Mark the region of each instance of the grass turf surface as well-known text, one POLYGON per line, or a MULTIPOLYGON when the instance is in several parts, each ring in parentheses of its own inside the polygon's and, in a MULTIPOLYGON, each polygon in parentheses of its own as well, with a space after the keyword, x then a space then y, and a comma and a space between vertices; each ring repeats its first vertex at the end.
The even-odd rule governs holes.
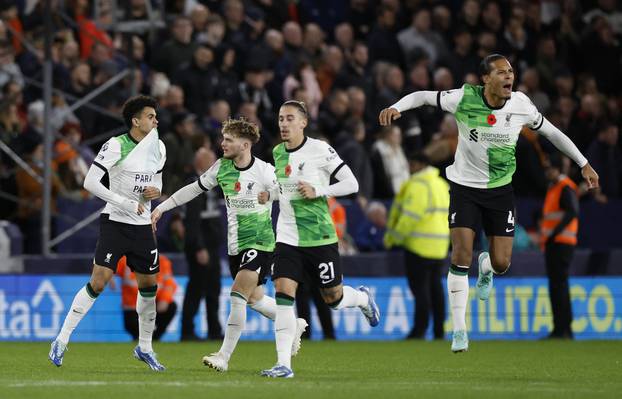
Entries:
POLYGON ((121 399, 140 395, 146 398, 276 398, 368 398, 391 399, 400 397, 443 398, 451 397, 498 398, 572 398, 619 397, 622 387, 622 343, 609 341, 528 341, 514 342, 504 341, 472 342, 468 353, 451 354, 449 342, 412 342, 304 342, 300 353, 293 363, 296 375, 294 379, 274 380, 259 376, 258 371, 273 366, 275 358, 274 344, 270 342, 241 342, 226 373, 219 373, 202 365, 201 357, 219 349, 219 343, 156 343, 158 358, 168 369, 163 373, 154 373, 143 363, 131 358, 133 344, 104 344, 72 343, 66 353, 63 367, 55 368, 47 358, 49 343, 0 343, 0 398, 47 398, 121 399))

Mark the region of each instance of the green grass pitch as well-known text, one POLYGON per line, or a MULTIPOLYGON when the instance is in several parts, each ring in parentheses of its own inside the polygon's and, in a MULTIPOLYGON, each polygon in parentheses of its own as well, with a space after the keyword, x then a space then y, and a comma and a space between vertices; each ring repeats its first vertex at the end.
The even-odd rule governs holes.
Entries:
POLYGON ((220 343, 157 343, 155 348, 161 361, 168 369, 162 373, 153 372, 144 364, 131 357, 133 344, 71 343, 61 368, 54 367, 47 358, 49 343, 0 343, 0 398, 90 399, 159 398, 264 398, 313 399, 334 398, 378 399, 411 398, 571 398, 622 397, 622 343, 609 341, 520 341, 475 341, 467 353, 451 354, 449 342, 310 342, 306 341, 293 363, 295 378, 286 380, 273 380, 258 376, 260 370, 271 367, 275 362, 274 342, 241 342, 226 373, 219 373, 202 365, 201 357, 218 349, 220 343))

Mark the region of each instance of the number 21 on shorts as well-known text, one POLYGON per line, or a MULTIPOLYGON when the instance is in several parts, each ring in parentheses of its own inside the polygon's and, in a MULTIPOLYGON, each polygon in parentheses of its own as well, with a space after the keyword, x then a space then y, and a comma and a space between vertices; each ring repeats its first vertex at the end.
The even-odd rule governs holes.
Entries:
POLYGON ((335 277, 334 268, 333 262, 324 263, 319 263, 318 267, 320 271, 319 276, 322 282, 322 284, 327 284, 334 280, 335 277))

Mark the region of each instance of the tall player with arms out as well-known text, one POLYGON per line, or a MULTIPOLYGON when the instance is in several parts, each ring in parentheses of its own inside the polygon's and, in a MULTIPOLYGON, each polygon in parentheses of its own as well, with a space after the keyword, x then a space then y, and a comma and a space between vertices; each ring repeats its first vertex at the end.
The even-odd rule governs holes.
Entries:
POLYGON ((521 129, 525 126, 540 133, 550 141, 562 152, 578 164, 589 188, 598 187, 598 175, 570 139, 543 117, 526 95, 520 92, 512 92, 515 72, 505 56, 494 54, 485 57, 480 66, 480 73, 484 86, 463 85, 460 89, 439 92, 431 91, 420 91, 411 93, 380 113, 379 118, 380 124, 385 126, 401 116, 401 112, 425 105, 434 105, 455 115, 459 129, 459 140, 454 163, 447 168, 447 176, 450 181, 450 205, 448 217, 452 247, 452 261, 447 280, 448 295, 452 313, 453 329, 452 352, 462 352, 468 350, 468 341, 465 319, 469 287, 467 274, 471 263, 474 238, 481 222, 490 244, 490 253, 484 252, 478 256, 479 274, 476 286, 478 297, 482 300, 488 299, 493 283, 493 274, 504 274, 510 266, 515 223, 515 208, 512 184, 512 176, 516 169, 515 148, 521 129))
MULTIPOLYGON (((256 311, 274 321, 276 314, 276 303, 274 299, 264 295, 263 285, 269 272, 275 241, 271 218, 272 202, 279 195, 273 166, 251 155, 251 146, 259 141, 260 135, 258 127, 250 122, 234 119, 225 122, 222 129, 223 137, 222 147, 223 157, 215 162, 197 181, 180 189, 155 209, 152 215, 154 227, 163 213, 188 202, 204 192, 220 185, 225 197, 228 223, 228 249, 230 270, 234 281, 230 293, 231 307, 223 342, 219 351, 203 358, 203 364, 219 371, 227 371, 230 358, 245 327, 247 304, 256 311)), ((297 354, 301 343, 300 338, 307 325, 305 319, 296 319, 295 324, 295 339, 290 344, 290 350, 297 354)))
POLYGON ((283 142, 273 149, 277 179, 279 184, 279 204, 280 212, 277 224, 277 241, 272 276, 275 283, 277 310, 275 324, 275 334, 278 363, 270 369, 262 371, 263 376, 279 378, 290 378, 294 376, 291 366, 291 342, 295 338, 296 326, 293 304, 298 284, 304 280, 305 270, 319 288, 324 301, 334 309, 359 307, 371 326, 379 324, 379 310, 367 287, 356 289, 342 284, 342 274, 336 234, 327 203, 327 197, 348 195, 358 191, 358 182, 349 167, 341 160, 332 147, 322 141, 304 136, 304 129, 307 124, 307 111, 303 102, 287 101, 281 107, 279 113, 279 128, 283 142), (338 182, 328 185, 332 177, 338 182))
POLYGON ((158 139, 155 99, 144 96, 138 96, 129 99, 123 106, 122 112, 125 123, 130 129, 128 133, 109 139, 102 147, 84 181, 84 188, 107 203, 100 217, 100 233, 95 252, 93 269, 90 281, 76 294, 58 337, 52 343, 48 358, 57 366, 61 366, 70 336, 114 274, 119 259, 125 255, 129 266, 135 274, 139 290, 136 307, 139 321, 139 343, 134 349, 134 357, 144 362, 154 371, 161 371, 165 369, 158 361, 152 347, 152 337, 155 326, 157 281, 155 276, 159 271, 158 249, 150 218, 151 200, 159 198, 162 186, 162 169, 166 159, 165 145, 158 139))

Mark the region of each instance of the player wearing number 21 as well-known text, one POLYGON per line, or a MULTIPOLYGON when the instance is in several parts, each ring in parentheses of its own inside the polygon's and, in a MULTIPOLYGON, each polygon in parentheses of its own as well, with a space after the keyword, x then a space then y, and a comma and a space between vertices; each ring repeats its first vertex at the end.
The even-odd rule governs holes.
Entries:
POLYGON ((454 163, 445 170, 450 183, 450 202, 448 218, 452 248, 451 265, 447 280, 447 286, 454 330, 451 349, 454 353, 467 351, 468 345, 465 319, 469 288, 467 275, 472 259, 473 244, 476 233, 482 224, 490 244, 490 253, 482 252, 479 256, 479 275, 476 285, 478 297, 483 301, 489 297, 493 283, 493 274, 504 274, 510 266, 515 223, 514 217, 515 211, 514 197, 511 181, 516 168, 515 147, 521 130, 526 126, 545 137, 578 165, 590 188, 598 187, 598 175, 571 140, 545 118, 524 93, 511 91, 514 81, 514 71, 508 60, 502 55, 492 54, 483 59, 480 66, 480 76, 484 86, 465 84, 459 89, 444 91, 420 91, 409 94, 379 113, 379 123, 384 126, 399 118, 402 112, 425 105, 433 105, 454 115, 459 129, 459 140, 454 163))
POLYGON ((120 257, 126 256, 127 264, 135 274, 139 292, 136 305, 139 327, 139 343, 134 349, 133 355, 137 359, 144 362, 154 371, 161 371, 165 368, 159 363, 152 348, 152 336, 155 328, 157 283, 156 276, 159 271, 159 262, 157 246, 150 219, 150 202, 160 196, 162 185, 162 169, 166 159, 165 146, 158 137, 155 99, 144 96, 135 96, 124 104, 122 111, 124 121, 130 130, 125 134, 111 138, 102 146, 84 181, 84 188, 107 203, 100 217, 100 232, 95 252, 93 269, 90 281, 75 296, 59 334, 52 344, 48 358, 57 366, 61 366, 70 336, 114 274, 120 257))
POLYGON ((305 136, 304 131, 308 121, 306 106, 302 102, 287 101, 280 108, 278 121, 282 143, 273 148, 273 154, 279 188, 279 215, 277 225, 277 239, 272 277, 275 284, 277 308, 275 324, 275 334, 277 354, 277 365, 261 372, 264 377, 291 378, 294 374, 291 367, 291 344, 296 332, 296 326, 293 304, 298 283, 305 281, 305 273, 310 276, 313 283, 319 287, 324 301, 334 309, 358 307, 371 325, 376 326, 379 322, 379 311, 367 287, 354 288, 343 285, 337 235, 327 204, 327 197, 348 195, 358 191, 358 183, 351 170, 340 158, 333 148, 324 142, 305 136), (330 185, 331 177, 338 181, 330 185))
MULTIPOLYGON (((162 213, 188 202, 205 192, 218 186, 222 189, 226 205, 228 225, 228 248, 230 271, 234 280, 230 294, 231 306, 223 343, 219 351, 203 358, 203 364, 219 371, 227 371, 230 359, 245 326, 247 304, 254 310, 274 321, 276 314, 276 304, 275 299, 264 295, 263 285, 269 272, 275 240, 271 216, 272 200, 278 197, 278 189, 273 166, 251 155, 251 146, 259 141, 260 134, 257 126, 243 119, 233 119, 225 122, 222 129, 223 139, 222 143, 223 157, 215 162, 198 180, 180 189, 155 209, 152 215, 152 222, 155 227, 162 213)), ((292 352, 297 353, 300 347, 300 338, 307 325, 305 319, 296 319, 295 324, 295 339, 290 343, 292 352)))

